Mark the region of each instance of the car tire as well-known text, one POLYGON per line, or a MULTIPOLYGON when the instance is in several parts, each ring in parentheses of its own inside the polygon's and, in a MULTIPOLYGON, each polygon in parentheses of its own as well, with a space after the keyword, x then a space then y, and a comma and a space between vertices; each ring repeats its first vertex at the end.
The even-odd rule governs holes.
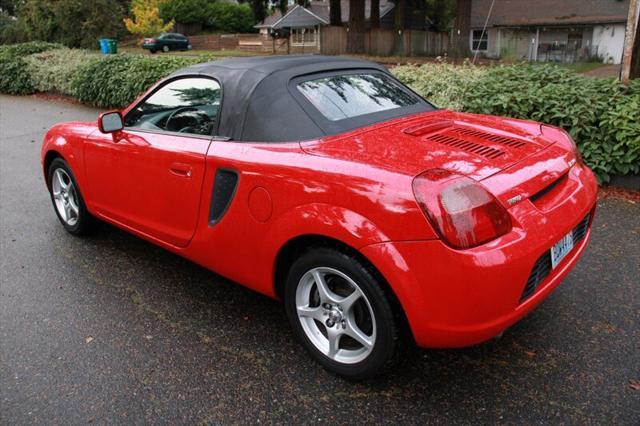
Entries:
POLYGON ((88 211, 76 180, 73 173, 67 163, 61 158, 56 158, 51 163, 48 170, 48 183, 51 199, 57 216, 64 227, 70 234, 77 235, 84 235, 89 233, 95 229, 97 221, 88 211))
POLYGON ((150 49, 150 53, 153 54, 155 54, 157 51, 154 49, 150 49))
POLYGON ((357 257, 331 248, 322 247, 309 250, 292 263, 287 278, 284 297, 286 313, 296 336, 315 359, 328 370, 351 380, 362 380, 376 376, 393 363, 399 336, 396 318, 382 284, 382 279, 376 271, 357 257), (324 289, 319 291, 318 281, 324 289))
POLYGON ((169 46, 166 45, 162 47, 163 52, 167 53, 167 51, 168 53, 170 49, 169 46))

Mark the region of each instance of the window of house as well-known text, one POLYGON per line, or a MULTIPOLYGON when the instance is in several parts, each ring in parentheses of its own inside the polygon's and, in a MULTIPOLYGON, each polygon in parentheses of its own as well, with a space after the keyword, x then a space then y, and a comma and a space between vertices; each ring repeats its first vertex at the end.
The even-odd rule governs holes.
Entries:
POLYGON ((311 45, 316 44, 317 34, 316 28, 315 27, 311 28, 291 28, 291 41, 293 45, 311 45))
POLYGON ((479 30, 472 30, 472 50, 478 50, 483 51, 488 49, 488 31, 479 30))

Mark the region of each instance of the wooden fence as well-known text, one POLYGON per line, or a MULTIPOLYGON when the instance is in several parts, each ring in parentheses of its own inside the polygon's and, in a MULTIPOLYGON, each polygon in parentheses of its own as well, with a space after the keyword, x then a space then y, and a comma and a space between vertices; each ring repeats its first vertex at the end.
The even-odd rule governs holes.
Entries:
MULTIPOLYGON (((266 35, 254 34, 212 34, 206 35, 192 36, 188 38, 194 49, 205 50, 240 50, 256 52, 266 54, 275 53, 284 54, 289 53, 309 53, 317 52, 317 46, 308 46, 304 49, 299 46, 287 45, 286 39, 275 40, 266 35)), ((443 55, 447 49, 449 41, 448 33, 411 30, 403 31, 401 38, 405 56, 436 56, 443 55)), ((396 31, 387 29, 369 29, 365 35, 365 53, 374 56, 391 56, 398 53, 394 49, 396 31)), ((330 55, 346 54, 347 38, 347 31, 345 27, 326 26, 321 28, 319 37, 320 47, 320 53, 330 55)))
MULTIPOLYGON (((446 52, 449 41, 449 37, 447 33, 432 32, 428 31, 406 30, 401 35, 402 44, 405 56, 437 56, 442 55, 446 52)), ((369 29, 365 35, 365 53, 370 55, 379 56, 391 56, 397 53, 394 49, 396 33, 394 30, 386 29, 369 29)), ((346 27, 329 26, 321 28, 321 53, 331 55, 345 54, 347 43, 347 31, 346 27)))

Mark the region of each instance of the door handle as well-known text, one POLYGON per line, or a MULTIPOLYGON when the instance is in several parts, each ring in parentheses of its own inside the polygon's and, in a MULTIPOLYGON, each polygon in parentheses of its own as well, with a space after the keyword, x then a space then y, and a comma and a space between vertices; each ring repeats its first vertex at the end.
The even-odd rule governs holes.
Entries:
POLYGON ((173 174, 184 177, 191 177, 192 173, 192 168, 190 165, 181 163, 172 163, 170 167, 170 170, 173 174))

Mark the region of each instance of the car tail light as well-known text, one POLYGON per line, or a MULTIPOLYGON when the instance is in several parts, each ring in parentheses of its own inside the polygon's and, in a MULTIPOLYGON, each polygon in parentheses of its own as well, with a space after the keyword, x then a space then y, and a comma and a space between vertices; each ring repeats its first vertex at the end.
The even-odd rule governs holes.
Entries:
POLYGON ((425 172, 416 177, 413 182, 413 191, 418 203, 433 226, 444 242, 455 248, 462 249, 474 247, 492 240, 510 231, 512 226, 510 215, 494 196, 487 191, 483 186, 469 178, 441 169, 433 169, 425 172))

